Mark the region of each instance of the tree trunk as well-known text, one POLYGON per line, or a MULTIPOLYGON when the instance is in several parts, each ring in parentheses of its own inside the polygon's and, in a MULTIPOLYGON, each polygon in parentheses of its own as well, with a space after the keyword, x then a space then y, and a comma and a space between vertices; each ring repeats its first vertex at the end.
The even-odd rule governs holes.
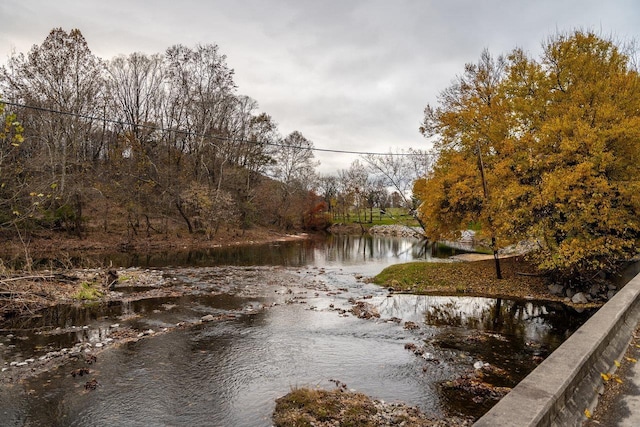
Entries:
POLYGON ((74 221, 74 230, 77 237, 82 238, 82 202, 80 194, 76 194, 74 198, 75 198, 75 207, 76 209, 74 221))
POLYGON ((500 264, 499 260, 498 251, 496 247, 496 241, 495 237, 492 237, 492 246, 495 265, 497 279, 501 279, 503 278, 501 272, 500 264))
POLYGON ((193 228, 191 223, 188 217, 184 211, 183 211, 181 202, 180 200, 176 200, 175 204, 180 214, 183 218, 185 221, 187 225, 189 234, 193 234, 193 228))
MULTIPOLYGON (((481 149, 478 139, 476 142, 478 158, 478 166, 480 171, 482 182, 485 201, 488 202, 489 200, 489 193, 485 175, 485 171, 481 153, 481 149)), ((500 264, 498 253, 496 245, 496 240, 494 232, 492 230, 492 242, 491 246, 493 251, 495 265, 496 275, 497 279, 502 279, 500 264)), ((490 226, 493 226, 492 221, 490 216, 489 219, 490 226)))

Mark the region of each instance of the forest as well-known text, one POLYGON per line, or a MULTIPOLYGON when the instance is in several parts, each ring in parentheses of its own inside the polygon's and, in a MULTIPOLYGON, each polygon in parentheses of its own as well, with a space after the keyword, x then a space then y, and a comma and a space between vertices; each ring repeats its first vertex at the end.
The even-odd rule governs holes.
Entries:
POLYGON ((274 118, 259 109, 257 101, 239 93, 232 70, 216 44, 198 45, 192 48, 176 44, 157 54, 134 53, 105 60, 94 56, 80 30, 53 29, 41 45, 34 45, 28 53, 14 53, 0 70, 0 99, 4 126, 0 135, 0 232, 12 234, 30 233, 36 230, 57 230, 80 238, 92 229, 132 237, 180 232, 211 238, 222 229, 245 230, 254 227, 272 227, 281 230, 320 230, 339 218, 365 220, 368 207, 370 221, 372 208, 416 206, 410 195, 413 180, 427 171, 430 158, 426 151, 414 150, 379 156, 370 155, 354 161, 350 168, 325 177, 317 174, 313 143, 297 130, 283 137, 274 118))

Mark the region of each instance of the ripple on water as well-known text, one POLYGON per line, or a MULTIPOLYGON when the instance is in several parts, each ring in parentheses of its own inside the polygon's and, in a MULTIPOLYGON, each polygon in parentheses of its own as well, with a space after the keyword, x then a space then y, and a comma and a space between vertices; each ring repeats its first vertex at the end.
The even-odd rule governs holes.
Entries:
MULTIPOLYGON (((5 386, 0 387, 0 414, 6 415, 10 425, 23 425, 26 419, 36 425, 50 425, 52 419, 71 425, 226 425, 269 426, 275 399, 300 386, 332 388, 331 379, 336 379, 357 390, 386 401, 400 400, 436 415, 443 415, 436 383, 453 378, 471 367, 478 358, 496 364, 505 362, 490 352, 492 346, 500 353, 529 357, 541 348, 552 350, 585 319, 572 321, 572 314, 560 307, 533 303, 474 298, 460 298, 379 294, 366 300, 378 309, 382 318, 367 320, 340 316, 329 304, 349 306, 346 299, 362 297, 372 289, 341 273, 339 282, 331 284, 332 270, 323 275, 326 285, 347 290, 336 296, 324 292, 300 294, 308 303, 283 304, 248 314, 241 310, 251 304, 258 305, 288 298, 273 291, 282 288, 282 281, 276 280, 271 285, 256 277, 256 269, 247 273, 250 298, 224 294, 198 297, 168 298, 111 307, 94 315, 82 314, 77 318, 87 320, 91 329, 102 322, 109 324, 127 314, 133 314, 140 327, 200 318, 203 314, 233 312, 238 317, 176 330, 101 353, 97 364, 90 369, 100 385, 95 391, 84 391, 81 380, 67 375, 72 366, 29 380, 25 388, 35 392, 18 398, 5 386), (406 342, 425 347, 437 362, 431 362, 403 348, 406 342), (406 321, 414 322, 419 328, 409 330, 404 327, 406 321), (310 310, 311 303, 320 308, 310 310), (387 321, 396 316, 400 321, 387 321)), ((287 286, 295 288, 290 271, 283 271, 287 286)), ((189 270, 190 281, 198 283, 197 271, 189 270)), ((174 269, 170 274, 179 276, 180 270, 174 269)), ((239 270, 234 273, 237 280, 242 274, 239 270)))

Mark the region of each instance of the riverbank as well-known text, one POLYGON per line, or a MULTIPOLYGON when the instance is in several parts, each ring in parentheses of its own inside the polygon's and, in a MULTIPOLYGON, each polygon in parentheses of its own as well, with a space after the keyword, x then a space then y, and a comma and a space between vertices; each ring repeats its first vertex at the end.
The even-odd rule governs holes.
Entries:
POLYGON ((0 236, 3 240, 3 244, 0 250, 0 266, 6 266, 11 265, 13 261, 27 257, 32 259, 44 256, 56 255, 63 264, 65 259, 85 254, 125 252, 138 252, 143 253, 173 250, 195 250, 231 246, 250 245, 310 238, 309 233, 297 232, 288 233, 266 228, 253 228, 248 230, 234 229, 224 229, 209 238, 201 234, 185 234, 178 232, 161 234, 155 233, 130 236, 120 233, 110 233, 97 230, 86 233, 80 237, 66 233, 56 232, 43 230, 22 236, 11 234, 0 236))
POLYGON ((148 254, 163 251, 185 251, 248 245, 254 245, 307 239, 312 237, 307 233, 289 234, 266 229, 227 230, 218 234, 213 239, 207 239, 202 236, 168 236, 157 235, 128 239, 123 239, 121 235, 100 232, 89 233, 84 239, 59 233, 45 232, 31 235, 25 243, 16 236, 8 239, 0 251, 0 321, 12 316, 33 313, 48 306, 65 303, 80 303, 87 299, 104 300, 109 298, 108 287, 114 280, 115 271, 108 266, 98 265, 90 260, 93 255, 123 252, 148 254), (87 298, 86 292, 93 294, 93 298, 87 298), (43 260, 36 266, 36 260, 43 260))
POLYGON ((545 278, 536 274, 535 268, 522 257, 501 258, 500 265, 503 279, 497 279, 494 261, 483 256, 480 260, 440 263, 411 262, 388 267, 372 279, 374 283, 387 287, 395 292, 404 292, 420 294, 481 296, 486 297, 563 301, 560 297, 550 294, 547 288, 545 278))
POLYGON ((469 254, 470 256, 456 257, 457 262, 437 263, 414 262, 390 266, 372 279, 374 283, 387 287, 395 292, 434 295, 458 295, 513 299, 524 299, 561 302, 570 305, 584 307, 600 307, 604 302, 600 301, 586 302, 577 304, 567 297, 551 293, 547 278, 539 274, 535 266, 523 256, 500 257, 501 280, 497 278, 493 257, 479 254, 469 254))

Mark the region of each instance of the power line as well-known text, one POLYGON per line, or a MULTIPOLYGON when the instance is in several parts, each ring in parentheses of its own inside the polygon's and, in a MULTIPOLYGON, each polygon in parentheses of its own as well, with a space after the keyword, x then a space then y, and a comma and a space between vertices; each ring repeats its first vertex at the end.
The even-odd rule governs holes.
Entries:
MULTIPOLYGON (((151 125, 139 124, 118 120, 101 117, 92 116, 78 113, 68 112, 42 107, 34 106, 6 101, 0 101, 0 103, 16 107, 45 112, 75 117, 93 121, 98 121, 124 126, 129 126, 164 132, 172 132, 189 136, 202 137, 214 139, 219 141, 266 145, 287 148, 301 148, 295 146, 272 142, 265 142, 251 141, 244 139, 231 138, 215 135, 175 129, 169 129, 151 125)), ((423 154, 415 153, 392 153, 368 152, 330 149, 311 147, 306 149, 313 151, 343 154, 372 155, 383 156, 419 156, 423 154)))

